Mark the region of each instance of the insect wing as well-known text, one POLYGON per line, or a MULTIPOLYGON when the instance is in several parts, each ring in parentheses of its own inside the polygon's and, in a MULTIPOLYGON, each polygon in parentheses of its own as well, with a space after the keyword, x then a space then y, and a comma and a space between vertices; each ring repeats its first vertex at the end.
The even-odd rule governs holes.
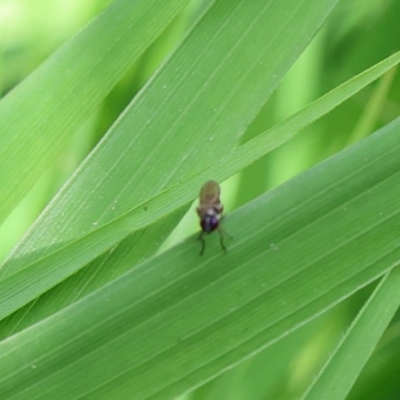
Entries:
POLYGON ((210 204, 219 203, 220 191, 220 187, 218 183, 214 181, 207 181, 202 187, 200 191, 200 204, 210 204))

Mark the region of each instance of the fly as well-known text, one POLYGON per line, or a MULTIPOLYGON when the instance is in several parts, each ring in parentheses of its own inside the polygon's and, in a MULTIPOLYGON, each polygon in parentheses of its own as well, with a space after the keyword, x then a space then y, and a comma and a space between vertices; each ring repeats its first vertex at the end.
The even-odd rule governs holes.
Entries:
POLYGON ((225 233, 220 226, 223 212, 223 207, 220 200, 220 187, 218 183, 212 180, 205 183, 200 190, 199 200, 199 205, 197 208, 197 213, 200 219, 200 225, 202 230, 200 234, 199 239, 202 243, 200 255, 204 253, 205 246, 204 233, 208 234, 216 230, 217 230, 220 235, 220 243, 223 250, 227 252, 223 239, 225 233))

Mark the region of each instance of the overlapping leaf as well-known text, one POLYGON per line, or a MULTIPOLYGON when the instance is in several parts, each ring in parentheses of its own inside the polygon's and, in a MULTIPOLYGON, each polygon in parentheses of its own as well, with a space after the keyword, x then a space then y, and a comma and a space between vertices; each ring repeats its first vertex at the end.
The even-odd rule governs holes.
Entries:
POLYGON ((0 213, 0 223, 5 218, 61 152, 67 141, 76 130, 91 114, 133 63, 156 38, 188 1, 184 0, 162 1, 158 0, 142 1, 116 0, 87 27, 52 56, 20 85, 4 98, 0 104, 0 186, 1 190, 0 213))
MULTIPOLYGON (((0 271, 13 295, 28 298, 12 282, 24 285, 28 282, 23 275, 29 270, 28 266, 53 252, 92 231, 96 250, 87 242, 80 242, 85 254, 90 256, 77 266, 74 260, 78 253, 70 246, 71 260, 64 254, 65 267, 57 268, 52 258, 47 260, 52 267, 47 271, 39 265, 34 274, 39 294, 54 286, 55 280, 49 286, 48 280, 36 281, 42 273, 48 276, 56 269, 60 282, 106 250, 108 246, 98 248, 103 242, 97 235, 96 228, 107 229, 107 224, 134 208, 153 213, 157 208, 150 206, 145 210, 141 204, 176 184, 182 188, 188 185, 179 184, 222 157, 230 150, 287 70, 309 41, 335 4, 337 0, 275 1, 260 4, 243 1, 223 0, 214 5, 149 84, 131 104, 98 147, 54 201, 0 271)), ((91 292, 153 253, 180 216, 176 214, 166 218, 150 228, 128 237, 123 244, 93 263, 43 302, 46 310, 36 318, 41 318, 91 292)), ((180 194, 170 190, 153 222, 178 208, 175 202, 180 194)), ((135 229, 120 227, 109 238, 115 244, 135 229)), ((26 315, 25 309, 5 328, 11 333, 26 315)), ((201 183, 197 180, 191 194, 178 200, 182 206, 193 198, 201 183)), ((30 317, 37 307, 28 309, 30 317)))
POLYGON ((400 228, 400 218, 396 200, 400 190, 399 180, 400 120, 398 119, 380 132, 303 174, 232 214, 224 226, 235 236, 225 256, 214 243, 203 258, 199 257, 197 243, 192 239, 152 259, 72 306, 1 343, 0 392, 4 397, 35 398, 42 396, 65 398, 120 398, 129 394, 138 399, 171 398, 195 386, 303 324, 399 263, 400 257, 400 242, 394 233, 400 228))

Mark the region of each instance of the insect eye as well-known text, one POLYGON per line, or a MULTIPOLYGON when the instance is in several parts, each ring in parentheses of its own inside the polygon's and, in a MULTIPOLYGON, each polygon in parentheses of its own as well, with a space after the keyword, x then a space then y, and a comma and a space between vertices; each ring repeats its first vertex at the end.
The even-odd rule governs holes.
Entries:
POLYGON ((219 224, 219 220, 217 216, 212 216, 208 215, 203 219, 202 219, 200 223, 202 228, 205 232, 211 232, 215 230, 218 226, 219 224))

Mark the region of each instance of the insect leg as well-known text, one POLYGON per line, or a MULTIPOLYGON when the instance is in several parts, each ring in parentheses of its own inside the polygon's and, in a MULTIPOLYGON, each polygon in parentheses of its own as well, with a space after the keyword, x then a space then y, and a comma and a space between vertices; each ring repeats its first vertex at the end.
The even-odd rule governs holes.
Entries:
POLYGON ((204 252, 205 248, 205 243, 204 236, 203 238, 204 233, 205 232, 201 231, 199 236, 198 239, 199 240, 201 241, 202 245, 200 253, 201 256, 204 252))
POLYGON ((233 239, 233 236, 232 236, 225 230, 221 227, 218 227, 219 234, 222 236, 227 236, 229 239, 233 239))
POLYGON ((219 229, 217 229, 220 236, 220 242, 222 249, 226 252, 227 252, 226 245, 225 247, 224 240, 224 236, 229 236, 227 237, 232 238, 227 232, 220 227, 217 228, 219 229))
POLYGON ((221 246, 225 253, 226 251, 227 253, 227 250, 224 244, 223 238, 225 237, 220 233, 220 242, 221 246))

